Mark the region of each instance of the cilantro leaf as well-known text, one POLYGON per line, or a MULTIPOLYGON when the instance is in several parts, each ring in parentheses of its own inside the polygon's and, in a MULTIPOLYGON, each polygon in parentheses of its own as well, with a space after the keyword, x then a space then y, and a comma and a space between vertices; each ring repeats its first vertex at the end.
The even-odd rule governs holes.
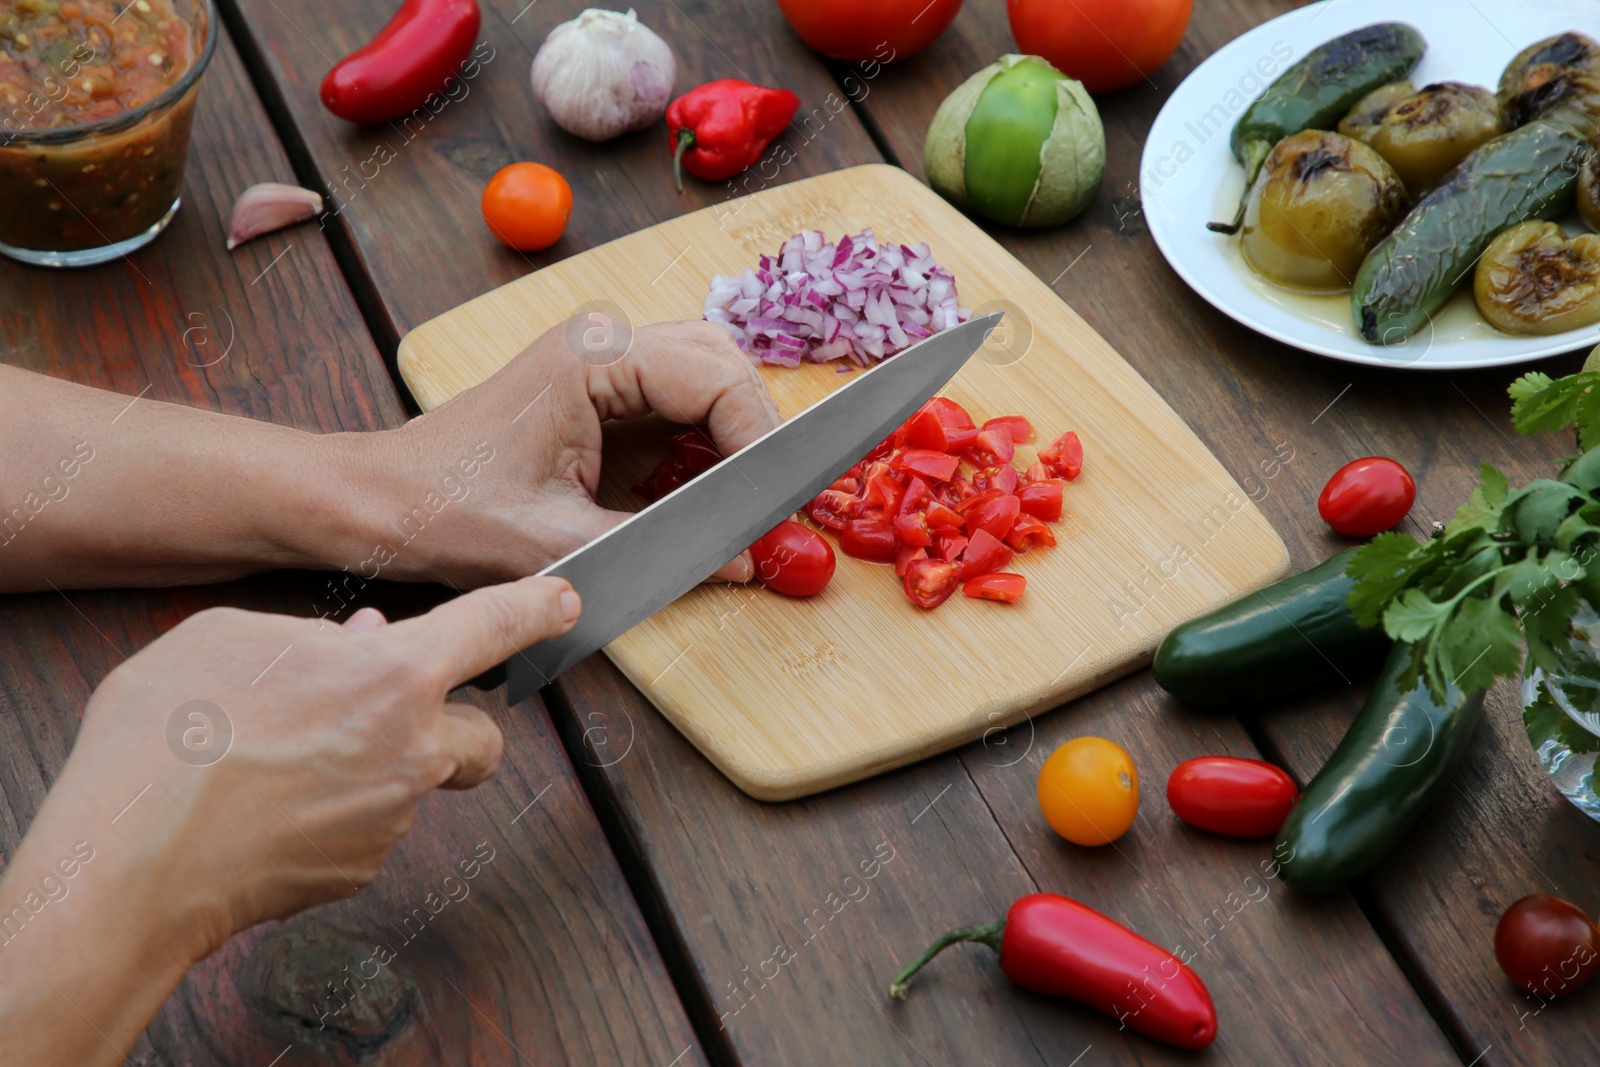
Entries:
POLYGON ((1552 739, 1578 755, 1600 751, 1600 738, 1581 727, 1569 717, 1555 701, 1549 692, 1546 681, 1540 680, 1534 701, 1524 708, 1523 721, 1530 741, 1536 749, 1552 739))
POLYGON ((1461 507, 1447 527, 1447 536, 1471 529, 1480 529, 1490 533, 1499 528, 1501 515, 1509 492, 1508 479, 1503 473, 1484 462, 1480 467, 1480 483, 1461 507))
POLYGON ((1541 372, 1532 372, 1521 377, 1510 386, 1508 393, 1513 400, 1512 419, 1514 427, 1524 435, 1576 428, 1581 446, 1587 449, 1600 442, 1600 391, 1593 387, 1600 382, 1600 373, 1585 371, 1559 379, 1553 379, 1541 372))
POLYGON ((1437 639, 1439 667, 1448 675, 1451 683, 1466 691, 1488 689, 1497 677, 1514 677, 1521 668, 1524 656, 1523 635, 1514 617, 1505 611, 1497 599, 1468 597, 1461 601, 1437 639))
POLYGON ((1419 543, 1406 535, 1392 532, 1380 534, 1353 554, 1344 572, 1355 580, 1347 600, 1358 625, 1365 627, 1377 625, 1391 600, 1403 590, 1429 561, 1436 550, 1432 549, 1430 543, 1419 543))

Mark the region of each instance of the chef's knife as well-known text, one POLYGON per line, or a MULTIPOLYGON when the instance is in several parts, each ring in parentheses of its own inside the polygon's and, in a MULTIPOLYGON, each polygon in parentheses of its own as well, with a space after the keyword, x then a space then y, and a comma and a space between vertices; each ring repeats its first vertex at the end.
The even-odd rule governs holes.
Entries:
MULTIPOLYGON (((508 702, 515 704, 690 590, 834 481, 941 389, 974 354, 1002 316, 996 312, 943 331, 875 366, 743 449, 541 572, 567 579, 583 599, 582 614, 572 630, 558 638, 533 645, 508 659, 508 702)), ((493 684, 492 673, 473 684, 493 684)))

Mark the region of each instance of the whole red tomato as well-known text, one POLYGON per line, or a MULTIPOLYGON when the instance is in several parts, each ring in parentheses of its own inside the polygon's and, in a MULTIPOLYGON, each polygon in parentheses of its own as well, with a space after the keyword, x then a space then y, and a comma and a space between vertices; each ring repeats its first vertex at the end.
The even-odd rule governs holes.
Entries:
POLYGON ((769 588, 789 596, 804 597, 814 595, 826 587, 835 572, 836 560, 833 550, 826 540, 797 522, 787 519, 750 546, 757 577, 769 588))
POLYGON ((1394 527, 1407 515, 1415 499, 1415 483, 1402 465, 1387 457, 1364 457, 1347 464, 1330 477, 1318 499, 1318 513, 1335 532, 1352 537, 1370 536, 1394 527))
POLYGON ((1011 29, 1020 51, 1042 57, 1063 73, 1081 81, 1090 92, 1097 93, 1128 87, 1147 77, 1169 58, 1181 42, 1190 19, 1192 0, 1007 0, 1011 29))
POLYGON ((1290 776, 1275 765, 1259 760, 1209 755, 1185 761, 1174 768, 1167 785, 1167 800, 1174 813, 1186 823, 1209 831, 1240 837, 1265 837, 1277 834, 1299 795, 1290 776))
POLYGON ((925 49, 950 25, 962 6, 961 0, 787 0, 777 0, 792 28, 809 46, 823 55, 852 62, 883 62, 910 57, 925 49))
POLYGON ((1494 949, 1499 964, 1510 979, 1526 990, 1547 998, 1585 986, 1600 965, 1600 931, 1584 911, 1568 901, 1545 894, 1534 894, 1518 900, 1504 912, 1495 930, 1494 949))

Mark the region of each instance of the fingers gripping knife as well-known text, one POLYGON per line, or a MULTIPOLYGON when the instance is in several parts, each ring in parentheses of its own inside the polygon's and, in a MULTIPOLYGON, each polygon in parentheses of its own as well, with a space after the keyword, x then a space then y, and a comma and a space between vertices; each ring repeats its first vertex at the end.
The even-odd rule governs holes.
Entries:
POLYGON ((583 599, 582 615, 569 633, 516 652, 503 667, 472 680, 476 687, 491 688, 508 677, 508 702, 518 703, 638 623, 683 595, 838 478, 943 387, 980 347, 1002 317, 998 312, 945 330, 887 359, 709 470, 541 572, 567 579, 583 599))

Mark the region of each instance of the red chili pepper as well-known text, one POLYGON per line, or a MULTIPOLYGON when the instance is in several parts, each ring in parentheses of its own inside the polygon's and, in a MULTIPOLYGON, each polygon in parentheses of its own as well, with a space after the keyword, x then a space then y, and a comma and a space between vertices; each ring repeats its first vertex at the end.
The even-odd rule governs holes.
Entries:
POLYGON ((706 181, 720 181, 738 174, 759 160, 769 143, 788 125, 799 105, 799 98, 788 89, 770 89, 736 79, 720 79, 701 85, 671 102, 666 113, 678 192, 683 192, 682 169, 706 181))
POLYGON ((334 115, 356 123, 374 123, 398 118, 422 106, 431 96, 444 89, 474 46, 480 26, 480 11, 476 0, 406 0, 393 17, 371 41, 336 64, 325 77, 320 88, 321 101, 334 115))
POLYGON ((1058 894, 1040 893, 1018 898, 1000 922, 953 931, 943 936, 890 983, 889 992, 895 999, 905 999, 908 980, 942 949, 958 941, 981 941, 999 953, 1000 969, 1016 983, 1031 991, 1078 1000, 1118 1019, 1119 1023, 1146 1035, 1189 1050, 1209 1045, 1216 1036, 1216 1012, 1208 991, 1197 975, 1172 954, 1083 904, 1058 894))

